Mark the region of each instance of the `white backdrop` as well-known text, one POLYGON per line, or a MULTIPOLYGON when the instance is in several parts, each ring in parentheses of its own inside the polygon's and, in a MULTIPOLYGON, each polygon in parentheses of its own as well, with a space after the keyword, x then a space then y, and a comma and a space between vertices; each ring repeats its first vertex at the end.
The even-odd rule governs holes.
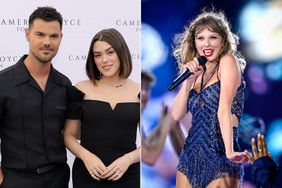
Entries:
MULTIPOLYGON (((53 62, 54 67, 69 77, 74 84, 81 80, 87 79, 85 71, 85 66, 88 49, 92 38, 99 30, 107 28, 115 28, 122 33, 130 49, 133 60, 133 71, 130 78, 140 83, 141 56, 140 52, 141 22, 141 4, 140 0, 82 0, 78 1, 66 0, 47 0, 43 1, 33 0, 9 0, 1 3, 0 20, 0 70, 1 70, 16 63, 22 55, 28 53, 28 44, 26 40, 24 31, 28 24, 28 16, 39 6, 52 6, 58 10, 62 15, 64 20, 63 29, 63 37, 59 51, 53 62)), ((73 160, 73 156, 68 152, 68 161, 71 167, 73 160)))

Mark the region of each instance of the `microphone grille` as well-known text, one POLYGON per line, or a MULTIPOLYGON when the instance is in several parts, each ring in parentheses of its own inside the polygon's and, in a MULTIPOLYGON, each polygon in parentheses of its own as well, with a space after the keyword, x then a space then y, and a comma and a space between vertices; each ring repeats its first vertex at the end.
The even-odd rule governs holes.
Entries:
POLYGON ((203 66, 206 64, 207 60, 208 59, 204 56, 200 56, 198 59, 200 65, 203 66))

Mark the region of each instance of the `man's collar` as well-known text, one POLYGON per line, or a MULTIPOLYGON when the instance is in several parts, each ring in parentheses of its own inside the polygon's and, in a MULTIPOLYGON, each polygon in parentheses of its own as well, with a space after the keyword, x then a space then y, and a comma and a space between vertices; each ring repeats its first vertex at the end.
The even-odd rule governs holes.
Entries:
MULTIPOLYGON (((24 55, 15 65, 15 69, 14 67, 15 73, 15 85, 19 85, 23 83, 27 82, 31 80, 31 76, 27 68, 24 63, 25 58, 26 60, 27 55, 24 55)), ((49 76, 48 81, 54 82, 55 84, 60 85, 65 85, 62 83, 62 79, 60 75, 56 69, 54 68, 53 67, 51 63, 51 67, 49 76)))
POLYGON ((24 55, 15 65, 14 71, 15 69, 15 76, 14 74, 15 80, 15 85, 19 85, 30 80, 31 78, 31 76, 26 67, 24 63, 24 59, 28 56, 26 55, 24 55))

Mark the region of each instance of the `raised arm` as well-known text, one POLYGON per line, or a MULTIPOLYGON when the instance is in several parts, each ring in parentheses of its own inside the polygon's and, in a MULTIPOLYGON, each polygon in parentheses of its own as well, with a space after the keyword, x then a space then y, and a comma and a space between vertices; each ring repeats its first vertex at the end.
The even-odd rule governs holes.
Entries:
POLYGON ((176 121, 180 121, 187 113, 187 103, 190 91, 193 84, 196 78, 202 73, 203 69, 203 67, 199 65, 198 59, 194 57, 193 61, 191 61, 183 65, 186 70, 187 68, 190 72, 194 73, 190 76, 183 82, 181 87, 174 101, 172 109, 172 118, 176 121))
POLYGON ((281 187, 281 177, 279 177, 279 175, 281 176, 281 167, 279 168, 280 172, 279 172, 276 164, 271 157, 270 153, 268 152, 266 143, 265 138, 263 135, 259 134, 257 136, 257 144, 255 138, 252 138, 251 144, 252 146, 252 154, 246 151, 247 154, 251 163, 253 163, 252 167, 254 180, 257 187, 281 187))
POLYGON ((166 138, 171 128, 171 127, 175 127, 176 122, 172 119, 170 111, 168 111, 166 106, 163 105, 161 115, 157 128, 156 128, 146 137, 144 133, 142 132, 141 146, 142 148, 142 161, 147 164, 150 165, 154 165, 156 162, 162 151, 165 144, 166 138))

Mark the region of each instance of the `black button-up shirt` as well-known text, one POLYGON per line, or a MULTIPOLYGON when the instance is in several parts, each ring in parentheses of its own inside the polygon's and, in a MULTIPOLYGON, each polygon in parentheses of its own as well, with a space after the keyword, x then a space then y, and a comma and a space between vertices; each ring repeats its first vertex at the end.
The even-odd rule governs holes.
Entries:
POLYGON ((66 150, 64 144, 62 130, 63 130, 67 106, 67 86, 71 85, 70 81, 67 77, 60 73, 52 67, 50 73, 44 92, 37 83, 31 76, 23 62, 27 56, 25 55, 14 65, 1 71, 0 74, 0 126, 2 166, 7 168, 22 169, 34 169, 47 164, 56 163, 66 163, 66 150))

